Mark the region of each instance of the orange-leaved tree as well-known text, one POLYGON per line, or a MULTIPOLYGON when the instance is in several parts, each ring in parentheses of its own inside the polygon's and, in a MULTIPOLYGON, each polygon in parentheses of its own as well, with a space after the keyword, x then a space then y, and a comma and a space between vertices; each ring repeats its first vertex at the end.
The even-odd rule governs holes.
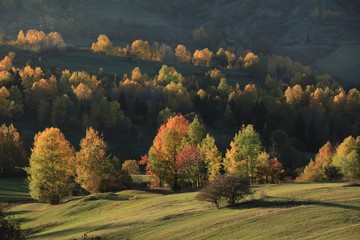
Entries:
POLYGON ((332 144, 328 141, 325 145, 320 148, 318 153, 316 156, 315 160, 311 160, 297 180, 300 181, 317 181, 328 180, 333 177, 327 175, 327 173, 329 168, 332 164, 332 158, 335 152, 335 150, 332 144))
POLYGON ((183 158, 178 156, 184 148, 182 142, 186 135, 188 129, 189 123, 183 116, 174 116, 176 117, 169 118, 166 124, 165 124, 160 127, 151 147, 148 153, 148 157, 147 162, 149 170, 159 178, 160 180, 170 184, 172 189, 175 190, 179 188, 179 177, 183 161, 182 162, 183 158))

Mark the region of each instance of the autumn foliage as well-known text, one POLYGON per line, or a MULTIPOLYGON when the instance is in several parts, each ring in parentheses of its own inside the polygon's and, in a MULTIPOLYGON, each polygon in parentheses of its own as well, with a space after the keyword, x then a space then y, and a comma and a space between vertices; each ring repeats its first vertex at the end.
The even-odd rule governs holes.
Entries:
POLYGON ((48 128, 37 134, 34 139, 34 144, 30 158, 30 165, 26 170, 29 175, 28 177, 30 194, 33 198, 53 204, 57 204, 63 196, 66 196, 70 194, 70 186, 68 181, 71 176, 74 176, 74 170, 75 162, 74 160, 75 152, 73 148, 58 128, 48 128))
POLYGON ((311 160, 297 180, 300 181, 317 181, 332 180, 341 178, 342 176, 347 179, 358 179, 360 176, 360 142, 359 137, 355 138, 351 136, 345 138, 341 144, 335 148, 333 146, 329 141, 321 148, 316 156, 315 160, 311 160))
POLYGON ((102 135, 97 131, 92 128, 87 129, 85 137, 81 140, 80 145, 80 150, 76 154, 76 180, 80 185, 84 189, 91 193, 102 192, 109 190, 112 186, 114 182, 119 181, 120 177, 120 167, 116 158, 113 158, 107 155, 107 145, 103 139, 102 135))
POLYGON ((61 35, 57 32, 51 32, 48 34, 44 33, 43 31, 39 31, 34 29, 31 29, 26 32, 26 34, 21 30, 19 31, 18 36, 16 40, 11 42, 10 44, 26 50, 30 50, 36 52, 40 52, 45 50, 54 49, 63 49, 68 46, 66 45, 61 35))
POLYGON ((182 116, 176 116, 169 119, 166 124, 160 127, 148 154, 148 163, 152 172, 158 176, 160 180, 164 181, 171 185, 171 189, 175 190, 179 188, 179 184, 178 183, 181 172, 181 165, 183 161, 179 156, 183 148, 181 143, 186 134, 188 128, 189 122, 182 116))

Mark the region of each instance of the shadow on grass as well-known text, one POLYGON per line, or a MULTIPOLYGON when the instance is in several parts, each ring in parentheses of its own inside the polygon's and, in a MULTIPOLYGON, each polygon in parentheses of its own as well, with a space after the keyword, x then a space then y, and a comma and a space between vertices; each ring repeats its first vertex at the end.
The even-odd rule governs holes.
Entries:
POLYGON ((137 190, 144 191, 144 192, 157 194, 166 195, 172 194, 175 193, 170 190, 171 189, 163 188, 158 188, 154 189, 146 188, 133 188, 133 190, 137 190))
POLYGON ((238 203, 232 206, 228 206, 228 208, 235 209, 261 208, 289 208, 301 206, 312 205, 322 206, 329 207, 333 207, 345 209, 350 210, 360 211, 360 207, 342 204, 339 203, 325 202, 313 200, 295 200, 289 199, 275 200, 271 200, 269 199, 274 199, 276 198, 268 197, 269 200, 264 199, 254 200, 246 202, 238 203))
POLYGON ((0 203, 7 204, 20 204, 33 203, 37 201, 29 197, 20 198, 16 199, 11 199, 10 197, 8 198, 0 198, 0 203))
POLYGON ((133 190, 138 190, 143 191, 149 193, 159 194, 163 195, 176 194, 189 193, 194 192, 198 192, 200 188, 198 187, 185 187, 187 188, 182 188, 176 191, 173 191, 169 188, 157 188, 153 189, 147 188, 133 188, 133 190))
POLYGON ((16 215, 25 214, 30 212, 32 211, 24 210, 20 210, 18 211, 9 211, 4 213, 7 215, 16 215))
MULTIPOLYGON (((145 223, 141 221, 135 221, 137 222, 121 223, 98 224, 93 225, 89 225, 78 227, 72 227, 54 231, 52 231, 45 233, 40 233, 43 231, 48 230, 57 225, 61 226, 61 223, 57 223, 49 225, 41 225, 32 229, 27 229, 27 236, 34 234, 36 234, 36 237, 34 235, 32 238, 38 237, 46 239, 52 239, 56 237, 59 238, 67 238, 72 235, 84 236, 84 234, 90 236, 86 239, 94 239, 90 237, 98 236, 97 231, 102 231, 106 229, 110 231, 114 229, 119 229, 133 227, 136 225, 140 226, 145 223)), ((81 237, 77 238, 70 238, 73 239, 84 239, 81 237)))
POLYGON ((54 226, 55 226, 59 223, 57 222, 51 222, 44 224, 40 225, 30 228, 24 229, 24 233, 26 237, 27 236, 38 233, 42 231, 47 228, 54 226))

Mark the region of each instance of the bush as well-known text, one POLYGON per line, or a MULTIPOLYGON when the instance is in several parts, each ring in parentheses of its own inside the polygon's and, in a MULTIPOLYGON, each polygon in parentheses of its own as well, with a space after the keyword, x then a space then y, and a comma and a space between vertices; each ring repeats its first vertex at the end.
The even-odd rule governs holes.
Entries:
POLYGON ((17 222, 6 219, 5 218, 5 214, 0 209, 0 230, 1 236, 0 234, 0 239, 13 240, 20 240, 25 239, 21 230, 20 227, 19 223, 17 222))
POLYGON ((221 204, 222 192, 222 185, 216 180, 220 179, 218 178, 212 182, 205 186, 201 192, 197 195, 197 199, 201 201, 207 201, 212 203, 218 208, 219 208, 221 204))
POLYGON ((227 200, 228 204, 233 205, 238 201, 242 199, 245 195, 247 195, 251 193, 249 180, 247 178, 243 178, 235 175, 228 175, 223 178, 222 183, 223 191, 223 195, 227 200))
POLYGON ((222 199, 226 199, 229 205, 233 205, 240 200, 245 196, 251 194, 251 188, 249 180, 246 178, 231 174, 223 175, 216 177, 216 179, 208 184, 199 194, 196 198, 201 201, 206 201, 214 203, 216 207, 220 207, 222 199))
POLYGON ((139 166, 139 165, 136 160, 126 160, 122 165, 122 170, 126 172, 128 172, 128 174, 139 174, 140 171, 139 166))
POLYGON ((114 179, 109 182, 104 183, 105 186, 106 184, 106 188, 104 188, 104 192, 113 191, 120 191, 124 190, 129 189, 133 186, 133 182, 131 177, 128 173, 128 172, 123 171, 119 171, 119 172, 115 174, 114 179))

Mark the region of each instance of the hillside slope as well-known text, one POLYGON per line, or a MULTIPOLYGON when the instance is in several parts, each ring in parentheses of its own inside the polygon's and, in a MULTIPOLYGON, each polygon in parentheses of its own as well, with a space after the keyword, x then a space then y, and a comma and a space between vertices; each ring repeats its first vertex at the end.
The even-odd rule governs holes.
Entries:
MULTIPOLYGON (((108 35, 116 45, 126 45, 139 38, 145 39, 152 42, 156 41, 165 42, 173 46, 183 42, 191 49, 203 47, 209 47, 215 50, 227 42, 256 52, 289 56, 295 60, 309 65, 316 66, 323 71, 328 71, 332 66, 320 64, 316 64, 317 60, 332 55, 344 42, 359 45, 360 35, 360 0, 345 1, 335 0, 292 1, 282 0, 200 0, 196 1, 184 0, 165 1, 161 0, 146 1, 142 0, 123 0, 61 1, 61 3, 51 0, 27 1, 8 1, 17 3, 6 8, 0 4, 0 33, 4 30, 6 34, 14 38, 20 29, 36 28, 46 32, 57 31, 62 34, 67 42, 82 47, 89 47, 99 34, 103 33, 108 35), (210 37, 205 41, 194 41, 192 34, 193 30, 203 26, 210 37)), ((356 74, 356 69, 341 65, 338 70, 330 72, 335 75, 339 72, 350 71, 351 76, 356 74)), ((358 58, 349 57, 351 62, 359 63, 358 58)), ((337 60, 331 58, 331 63, 337 60)), ((356 79, 350 76, 352 82, 356 79)))
POLYGON ((239 204, 235 207, 216 209, 207 203, 195 200, 196 192, 173 193, 131 190, 115 193, 109 193, 80 197, 74 197, 57 206, 52 206, 36 202, 22 204, 11 208, 7 211, 22 223, 22 227, 32 234, 30 239, 68 239, 79 238, 85 234, 89 236, 105 236, 111 239, 290 239, 356 239, 360 237, 360 187, 345 187, 343 183, 325 183, 321 184, 290 184, 266 186, 258 188, 253 201, 247 198, 247 202, 239 204))

